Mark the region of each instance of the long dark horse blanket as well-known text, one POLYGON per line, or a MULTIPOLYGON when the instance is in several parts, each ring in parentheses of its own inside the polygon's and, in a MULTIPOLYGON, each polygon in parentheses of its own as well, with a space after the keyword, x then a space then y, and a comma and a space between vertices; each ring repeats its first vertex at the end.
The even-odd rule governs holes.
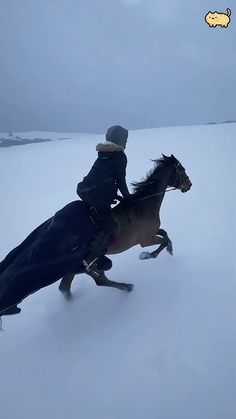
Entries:
POLYGON ((77 200, 70 203, 55 213, 55 215, 47 220, 30 233, 26 239, 18 246, 11 251, 0 264, 0 316, 8 308, 17 304, 30 294, 55 282, 68 273, 78 273, 84 271, 81 263, 85 248, 95 231, 95 226, 89 214, 88 207, 81 201, 77 200))

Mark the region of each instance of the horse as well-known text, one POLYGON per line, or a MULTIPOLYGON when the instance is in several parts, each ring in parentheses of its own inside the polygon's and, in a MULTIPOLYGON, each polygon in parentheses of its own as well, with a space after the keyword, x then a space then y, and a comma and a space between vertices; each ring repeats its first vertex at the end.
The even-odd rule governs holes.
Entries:
MULTIPOLYGON (((191 189, 192 184, 184 168, 173 154, 169 157, 162 154, 162 158, 156 160, 152 160, 155 164, 154 168, 139 182, 133 182, 132 185, 134 187, 132 197, 128 204, 124 200, 113 208, 113 213, 120 229, 117 239, 109 245, 106 254, 107 255, 119 254, 129 249, 134 246, 139 245, 143 248, 148 246, 159 245, 157 249, 151 252, 142 252, 139 256, 141 260, 156 258, 164 248, 173 256, 173 245, 166 231, 160 227, 160 210, 167 188, 179 189, 183 194, 191 189)), ((133 289, 133 284, 122 284, 108 279, 104 271, 95 269, 90 272, 84 272, 88 275, 95 281, 96 285, 113 287, 129 291, 133 289)), ((68 274, 62 278, 59 287, 60 292, 68 299, 72 299, 71 287, 75 274, 68 274)))
MULTIPOLYGON (((88 208, 86 204, 78 200, 69 203, 40 225, 18 246, 10 252, 0 264, 0 315, 18 314, 22 310, 17 306, 24 298, 40 289, 49 285, 60 279, 59 291, 68 299, 72 298, 71 285, 75 275, 79 273, 85 273, 94 279, 95 283, 99 286, 105 286, 114 287, 128 292, 133 289, 133 284, 122 283, 109 280, 104 273, 112 268, 112 262, 105 255, 98 259, 96 266, 92 271, 87 272, 82 263, 83 257, 97 227, 93 209, 88 208)), ((164 248, 172 255, 172 243, 166 231, 160 228, 160 220, 159 211, 166 191, 168 187, 186 192, 191 188, 192 184, 181 163, 172 155, 168 157, 164 155, 159 160, 153 160, 155 166, 142 181, 133 183, 134 191, 128 202, 124 199, 113 208, 114 216, 117 222, 117 237, 108 247, 106 255, 121 253, 138 244, 143 247, 159 244, 158 249, 150 253, 142 252, 139 258, 143 259, 156 258, 164 248)))

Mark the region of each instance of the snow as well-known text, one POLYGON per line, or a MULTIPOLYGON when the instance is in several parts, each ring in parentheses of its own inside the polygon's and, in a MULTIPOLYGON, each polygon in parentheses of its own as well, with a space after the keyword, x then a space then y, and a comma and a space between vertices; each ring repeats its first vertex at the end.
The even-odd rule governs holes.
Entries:
MULTIPOLYGON (((129 163, 127 173, 128 182, 141 179, 152 166, 150 159, 158 159, 162 154, 174 154, 184 166, 193 184, 192 189, 186 194, 176 191, 166 194, 161 211, 162 227, 168 231, 174 246, 174 258, 164 252, 155 260, 139 261, 138 256, 142 248, 136 247, 125 253, 112 257, 114 266, 107 276, 118 281, 135 283, 134 292, 127 294, 115 289, 97 287, 89 277, 82 275, 76 277, 73 286, 74 301, 64 301, 55 284, 31 296, 21 304, 22 314, 3 318, 5 332, 0 333, 1 387, 0 396, 1 418, 35 419, 64 418, 99 419, 234 419, 236 415, 235 387, 236 383, 236 323, 235 200, 235 151, 236 124, 165 128, 131 131, 127 151, 129 163)), ((50 216, 59 208, 76 198, 75 190, 78 181, 85 175, 96 156, 95 145, 102 137, 94 135, 69 134, 72 139, 0 149, 0 227, 1 235, 0 260, 37 225, 50 216)), ((55 138, 68 136, 63 133, 56 133, 55 138)), ((49 133, 37 133, 43 136, 49 133)))

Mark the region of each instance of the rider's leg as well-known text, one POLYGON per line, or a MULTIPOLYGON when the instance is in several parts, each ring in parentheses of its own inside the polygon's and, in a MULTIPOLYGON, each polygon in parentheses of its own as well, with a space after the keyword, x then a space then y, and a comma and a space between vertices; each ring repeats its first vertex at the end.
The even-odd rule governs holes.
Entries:
POLYGON ((97 260, 100 256, 105 254, 108 246, 111 240, 114 233, 115 227, 115 222, 112 211, 110 207, 103 208, 98 208, 97 210, 99 217, 99 229, 93 238, 89 246, 88 251, 84 258, 83 263, 87 271, 91 270, 97 260))

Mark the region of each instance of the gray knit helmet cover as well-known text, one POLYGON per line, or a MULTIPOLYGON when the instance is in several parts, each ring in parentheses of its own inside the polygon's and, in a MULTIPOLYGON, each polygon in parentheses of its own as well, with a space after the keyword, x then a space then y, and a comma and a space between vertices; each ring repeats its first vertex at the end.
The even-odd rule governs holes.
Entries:
POLYGON ((124 147, 126 146, 128 135, 128 130, 122 127, 123 126, 115 126, 109 127, 106 133, 106 141, 109 141, 113 143, 121 146, 124 147))

